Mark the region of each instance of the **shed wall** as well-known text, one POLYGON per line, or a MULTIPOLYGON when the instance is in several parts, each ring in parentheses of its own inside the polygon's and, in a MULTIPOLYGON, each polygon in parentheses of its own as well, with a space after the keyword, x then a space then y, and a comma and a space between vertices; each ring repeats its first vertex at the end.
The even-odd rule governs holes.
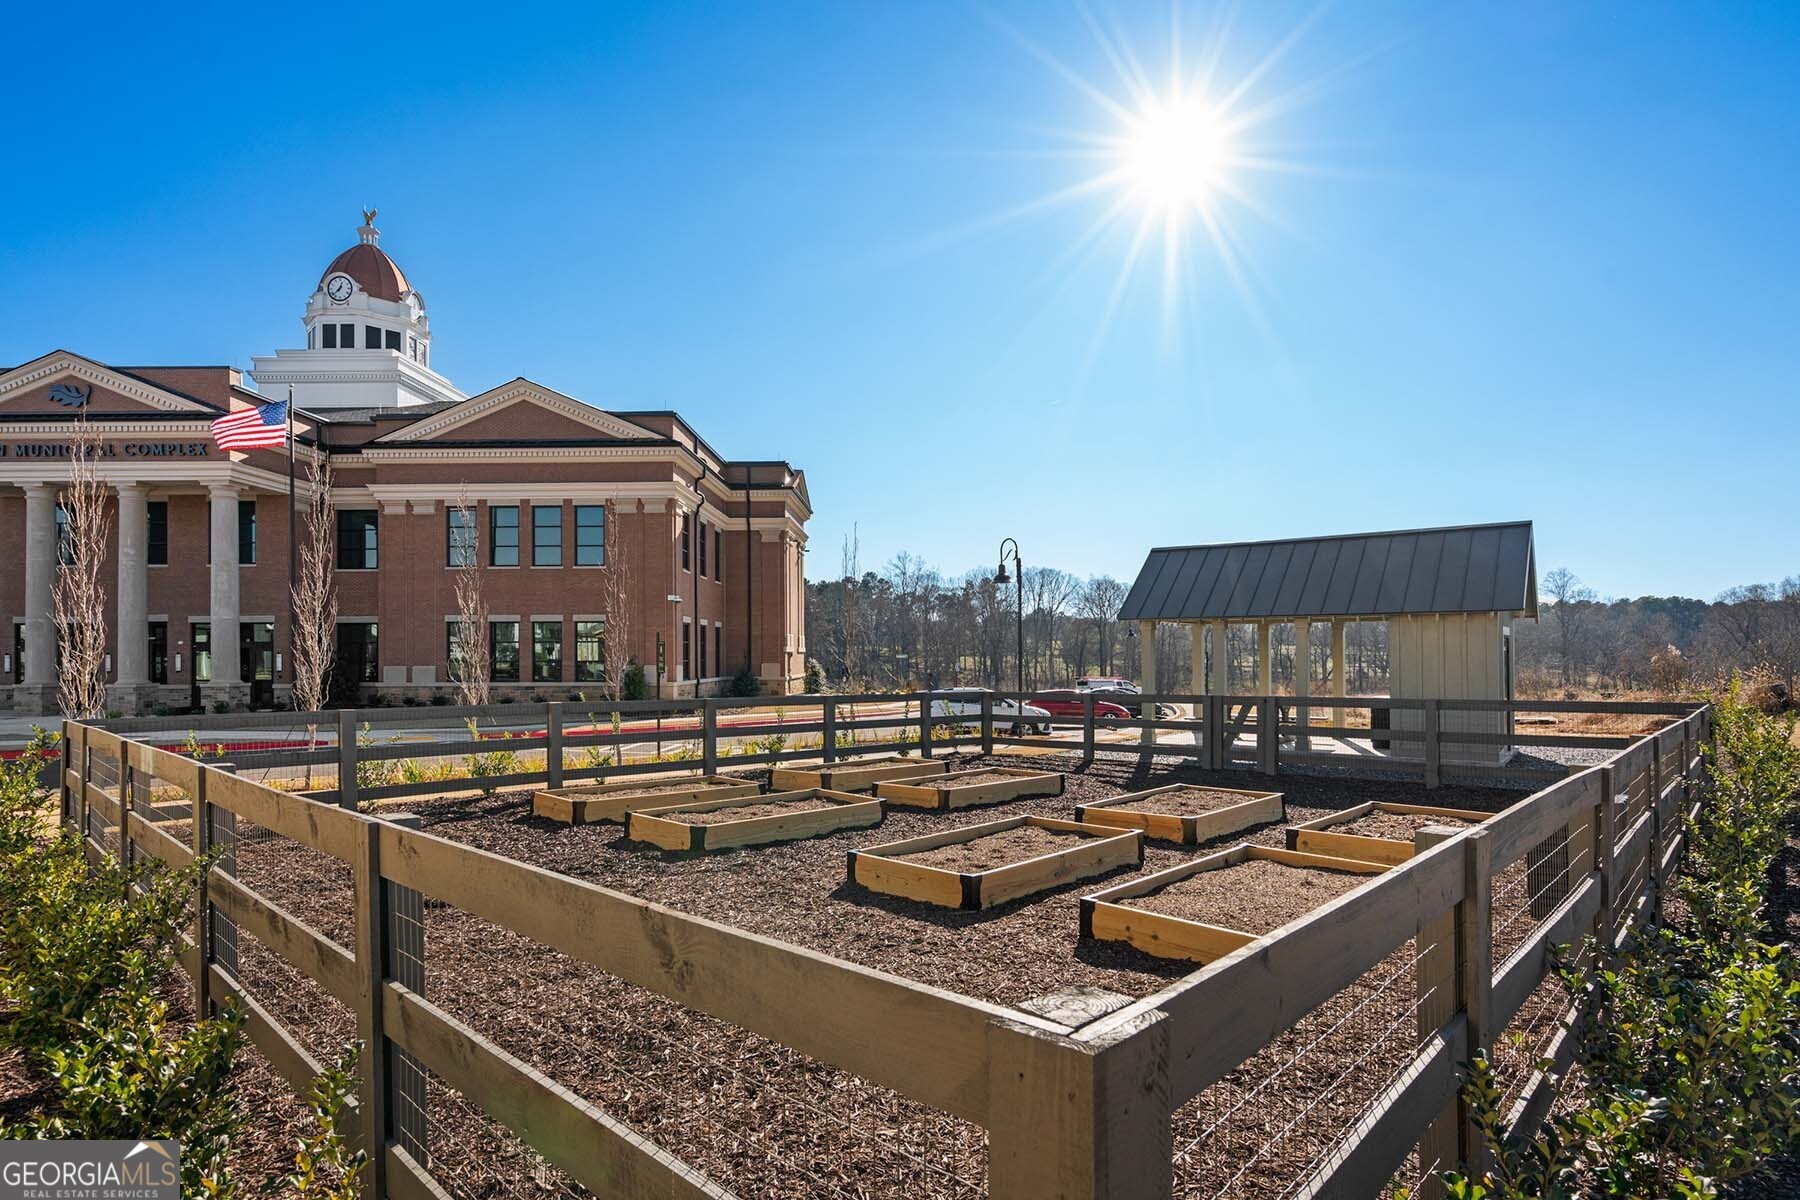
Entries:
MULTIPOLYGON (((1390 694, 1397 698, 1506 699, 1507 691, 1503 637, 1503 613, 1395 617, 1389 620, 1390 694)), ((1442 712, 1439 725, 1443 732, 1504 733, 1506 728, 1504 713, 1442 712)), ((1444 761, 1495 763, 1503 758, 1502 748, 1486 746, 1445 746, 1444 761)), ((1391 722, 1396 729, 1417 730, 1423 727, 1422 713, 1396 709, 1391 722)), ((1417 744, 1397 744, 1392 748, 1397 755, 1416 756, 1421 752, 1417 744)))

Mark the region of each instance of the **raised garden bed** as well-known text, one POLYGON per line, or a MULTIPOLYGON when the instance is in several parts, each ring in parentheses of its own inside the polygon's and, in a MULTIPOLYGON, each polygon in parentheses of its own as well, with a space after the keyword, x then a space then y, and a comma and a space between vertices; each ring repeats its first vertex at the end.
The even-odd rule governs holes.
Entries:
POLYGON ((881 781, 943 774, 948 770, 944 760, 889 756, 850 763, 806 768, 773 768, 770 785, 774 791, 813 788, 852 792, 868 790, 881 781))
POLYGON ((1417 831, 1432 826, 1460 827, 1482 822, 1493 814, 1477 811, 1377 802, 1370 802, 1291 827, 1286 832, 1287 848, 1293 850, 1389 865, 1399 864, 1414 856, 1417 831))
POLYGON ((1051 818, 1018 816, 847 852, 849 881, 875 891, 950 908, 975 910, 988 908, 1065 883, 1098 875, 1122 866, 1143 864, 1143 839, 1140 831, 1120 831, 1051 818))
POLYGON ((810 789, 734 798, 697 800, 670 806, 634 810, 628 817, 627 837, 674 851, 712 851, 802 839, 846 829, 873 825, 881 821, 885 808, 881 801, 828 790, 810 789))
POLYGON ((1075 811, 1076 820, 1088 823, 1143 830, 1148 838, 1185 844, 1201 843, 1259 825, 1285 819, 1283 794, 1182 784, 1176 784, 1133 793, 1121 797, 1078 805, 1075 811))
POLYGON ((536 791, 533 797, 533 813, 540 817, 577 825, 604 821, 623 822, 629 812, 641 808, 673 805, 695 800, 728 799, 759 795, 760 787, 756 782, 722 776, 701 776, 657 781, 627 780, 536 791))
POLYGON ((894 805, 918 808, 945 810, 1000 803, 1024 798, 1061 795, 1064 789, 1064 775, 1060 772, 1047 772, 1021 768, 990 767, 950 773, 936 777, 881 782, 876 785, 874 794, 894 805))
POLYGON ((1079 926, 1083 938, 1126 943, 1153 956, 1207 963, 1224 956, 1341 896, 1388 869, 1385 865, 1241 843, 1226 850, 1082 897, 1079 926))

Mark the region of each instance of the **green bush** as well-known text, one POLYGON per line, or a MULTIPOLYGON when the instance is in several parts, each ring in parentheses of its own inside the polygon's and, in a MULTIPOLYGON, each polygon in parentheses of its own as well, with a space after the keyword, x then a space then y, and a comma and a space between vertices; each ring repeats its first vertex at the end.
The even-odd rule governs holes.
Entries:
POLYGON ((650 697, 651 690, 643 666, 632 660, 627 666, 621 681, 621 699, 630 700, 642 700, 650 697))
POLYGON ((734 674, 728 687, 727 694, 736 697, 754 697, 761 693, 760 680, 747 664, 734 674))
POLYGON ((1717 1195, 1718 1184, 1754 1173, 1771 1157, 1800 1152, 1800 963, 1789 946, 1772 942, 1764 914, 1771 865, 1785 843, 1800 785, 1800 749, 1793 746, 1794 719, 1769 717, 1742 703, 1736 685, 1715 701, 1715 743, 1709 754, 1706 804, 1689 830, 1688 862, 1677 889, 1688 913, 1685 921, 1643 930, 1624 951, 1613 952, 1589 939, 1593 969, 1560 971, 1572 995, 1592 986, 1580 1058, 1581 1094, 1575 1107, 1523 1144, 1508 1141, 1488 1063, 1478 1059, 1468 1066, 1463 1094, 1496 1165, 1478 1179, 1452 1171, 1441 1176, 1452 1200, 1519 1200, 1583 1195, 1697 1197, 1717 1195))
POLYGON ((346 1110, 357 1089, 356 1064, 361 1052, 361 1043, 353 1042, 313 1081, 306 1100, 314 1122, 313 1132, 297 1140, 293 1172, 268 1181, 263 1190, 270 1194, 292 1196, 302 1200, 358 1200, 360 1179, 368 1160, 365 1150, 351 1150, 345 1125, 346 1110))

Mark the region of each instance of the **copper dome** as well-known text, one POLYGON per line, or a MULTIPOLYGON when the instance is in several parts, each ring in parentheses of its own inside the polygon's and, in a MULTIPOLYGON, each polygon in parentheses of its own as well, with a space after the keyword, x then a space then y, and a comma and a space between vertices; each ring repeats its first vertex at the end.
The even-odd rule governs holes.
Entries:
POLYGON ((342 273, 349 276, 371 297, 397 303, 412 289, 398 265, 377 245, 379 235, 373 224, 375 210, 368 210, 364 212, 365 224, 359 228, 360 242, 335 257, 320 277, 320 286, 334 274, 342 273))

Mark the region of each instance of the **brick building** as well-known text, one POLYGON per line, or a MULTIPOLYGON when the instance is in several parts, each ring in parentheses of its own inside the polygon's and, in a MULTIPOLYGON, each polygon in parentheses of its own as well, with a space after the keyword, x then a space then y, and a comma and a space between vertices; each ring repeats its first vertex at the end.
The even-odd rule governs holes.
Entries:
POLYGON ((433 370, 425 303, 379 243, 370 212, 355 244, 327 266, 304 312, 306 347, 255 358, 250 379, 233 367, 112 366, 59 349, 0 375, 0 663, 0 707, 44 713, 56 706, 52 590, 73 423, 84 416, 102 443, 99 471, 114 504, 104 582, 109 610, 109 707, 124 712, 286 702, 290 665, 288 466, 283 450, 219 451, 208 424, 228 412, 293 395, 300 488, 316 455, 330 459, 337 539, 338 659, 332 686, 342 696, 449 694, 456 560, 472 552, 483 577, 496 693, 552 697, 603 692, 601 587, 606 572, 623 572, 628 652, 663 696, 715 693, 747 667, 768 691, 796 691, 804 677, 804 549, 810 508, 803 473, 778 460, 726 460, 674 412, 603 411, 521 377, 471 397, 433 370))

